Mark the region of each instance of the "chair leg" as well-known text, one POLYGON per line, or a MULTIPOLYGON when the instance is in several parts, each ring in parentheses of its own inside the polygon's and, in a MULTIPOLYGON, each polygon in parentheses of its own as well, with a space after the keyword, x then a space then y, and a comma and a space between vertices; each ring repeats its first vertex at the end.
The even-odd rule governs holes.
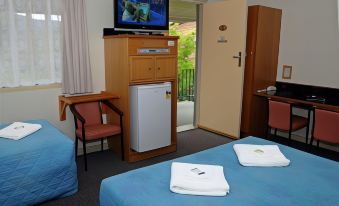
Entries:
POLYGON ((104 139, 102 137, 101 142, 101 151, 103 151, 103 147, 104 139))
POLYGON ((124 159, 124 143, 123 138, 124 140, 123 135, 123 133, 120 134, 121 138, 121 153, 122 159, 124 162, 125 157, 124 159))
POLYGON ((268 139, 270 135, 270 131, 271 129, 268 125, 268 127, 266 131, 266 138, 268 139))
POLYGON ((309 123, 308 126, 306 128, 306 144, 308 144, 308 140, 309 130, 309 123))
POLYGON ((78 138, 76 135, 75 142, 75 159, 77 159, 78 149, 78 138))
POLYGON ((290 130, 289 129, 288 140, 289 138, 288 144, 292 143, 291 142, 291 137, 292 133, 291 135, 292 131, 290 130))
POLYGON ((86 146, 86 142, 84 137, 83 142, 83 144, 84 158, 85 167, 85 171, 87 171, 87 161, 86 146))
POLYGON ((307 120, 306 135, 306 144, 308 144, 309 128, 310 130, 309 126, 310 128, 310 117, 311 111, 312 110, 308 109, 308 116, 307 120))
POLYGON ((319 148, 319 140, 317 140, 317 148, 319 148))
POLYGON ((274 132, 275 138, 277 135, 277 130, 276 127, 274 132))

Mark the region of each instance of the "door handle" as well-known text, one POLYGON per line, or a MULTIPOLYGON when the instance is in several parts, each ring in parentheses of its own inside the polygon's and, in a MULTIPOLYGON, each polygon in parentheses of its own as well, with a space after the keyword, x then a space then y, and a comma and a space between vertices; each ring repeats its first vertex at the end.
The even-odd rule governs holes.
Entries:
POLYGON ((240 51, 238 56, 233 56, 233 58, 238 59, 238 66, 241 67, 242 57, 242 51, 241 53, 240 51))

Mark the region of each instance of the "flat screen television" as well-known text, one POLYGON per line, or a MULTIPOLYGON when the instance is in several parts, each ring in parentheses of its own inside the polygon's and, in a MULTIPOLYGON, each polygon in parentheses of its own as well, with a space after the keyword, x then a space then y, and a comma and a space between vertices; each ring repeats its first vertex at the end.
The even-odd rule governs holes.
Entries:
POLYGON ((114 0, 114 30, 136 31, 147 32, 168 31, 169 19, 169 0, 114 0))

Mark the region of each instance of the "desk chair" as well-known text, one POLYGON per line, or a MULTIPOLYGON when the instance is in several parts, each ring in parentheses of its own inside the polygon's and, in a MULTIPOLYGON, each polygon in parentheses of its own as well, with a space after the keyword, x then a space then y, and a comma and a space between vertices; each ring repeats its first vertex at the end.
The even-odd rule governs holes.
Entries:
POLYGON ((329 111, 321 109, 315 108, 314 111, 313 124, 312 131, 312 135, 310 143, 312 146, 314 140, 317 140, 317 147, 319 147, 319 143, 320 141, 328 143, 339 144, 339 112, 329 111))
MULTIPOLYGON (((309 124, 309 118, 302 117, 297 115, 293 115, 292 110, 292 104, 285 102, 276 101, 269 99, 269 108, 268 129, 268 133, 273 128, 275 132, 274 133, 276 137, 277 133, 277 130, 280 130, 288 132, 288 137, 291 142, 291 134, 292 132, 303 128, 306 127, 306 143, 308 142, 309 124)), ((310 116, 310 112, 309 110, 308 116, 310 116)))
POLYGON ((78 144, 78 140, 83 141, 83 146, 85 167, 85 171, 87 171, 87 164, 86 143, 101 140, 101 149, 103 152, 103 140, 111 136, 120 135, 121 141, 121 150, 122 160, 124 160, 123 134, 123 123, 122 121, 123 113, 117 108, 107 100, 102 101, 90 102, 84 103, 74 104, 69 107, 74 116, 75 128, 76 128, 75 135, 76 136, 75 143, 75 154, 77 155, 78 144), (109 108, 120 116, 120 125, 108 124, 103 124, 102 115, 102 110, 101 105, 104 104, 109 108))

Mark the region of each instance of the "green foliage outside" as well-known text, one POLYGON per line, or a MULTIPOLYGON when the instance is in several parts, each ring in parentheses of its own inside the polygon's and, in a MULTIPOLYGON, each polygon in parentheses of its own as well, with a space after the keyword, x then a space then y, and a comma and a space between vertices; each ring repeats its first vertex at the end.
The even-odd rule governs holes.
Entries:
POLYGON ((195 31, 184 33, 177 31, 179 24, 177 23, 171 23, 170 25, 169 34, 173 36, 179 36, 178 59, 178 97, 180 101, 187 100, 193 100, 193 97, 189 98, 189 90, 192 96, 194 84, 193 77, 194 71, 184 71, 187 70, 195 70, 195 61, 194 57, 196 46, 196 35, 195 31))

